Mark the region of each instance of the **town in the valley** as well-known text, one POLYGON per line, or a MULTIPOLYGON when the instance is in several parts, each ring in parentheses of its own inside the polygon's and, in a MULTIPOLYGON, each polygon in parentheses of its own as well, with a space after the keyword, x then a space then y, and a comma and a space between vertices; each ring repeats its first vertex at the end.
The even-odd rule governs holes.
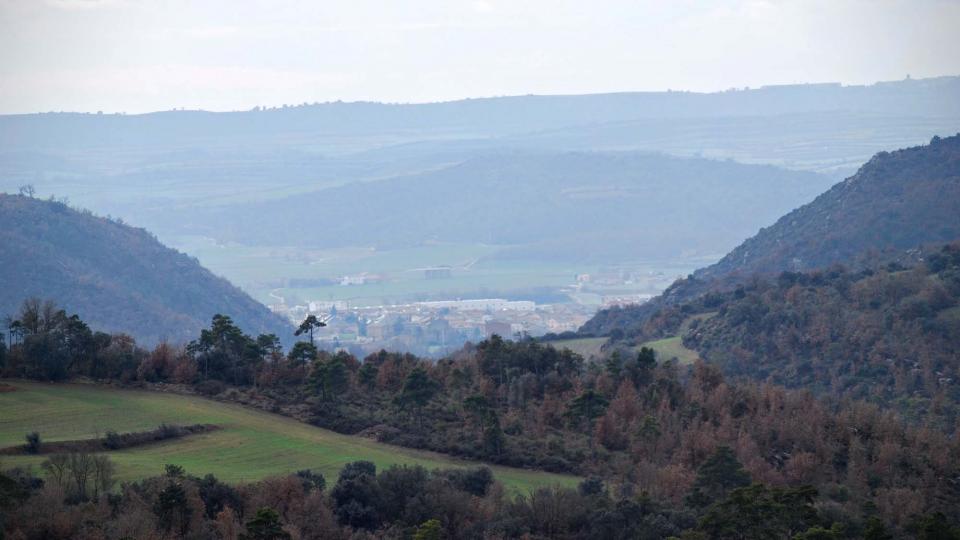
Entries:
MULTIPOLYGON (((600 308, 646 301, 653 295, 645 291, 664 287, 670 279, 660 271, 641 275, 620 273, 615 276, 580 274, 575 276, 570 287, 563 289, 565 301, 539 303, 533 300, 508 298, 473 298, 402 302, 378 305, 360 305, 349 300, 309 300, 287 303, 282 296, 273 296, 278 301, 269 307, 297 324, 312 314, 327 325, 317 331, 314 337, 317 347, 324 350, 346 350, 354 354, 363 355, 383 349, 405 351, 424 356, 439 357, 458 349, 466 342, 476 342, 494 335, 512 339, 520 339, 575 331, 600 308)), ((347 287, 362 285, 369 276, 351 275, 340 278, 338 286, 347 287)))

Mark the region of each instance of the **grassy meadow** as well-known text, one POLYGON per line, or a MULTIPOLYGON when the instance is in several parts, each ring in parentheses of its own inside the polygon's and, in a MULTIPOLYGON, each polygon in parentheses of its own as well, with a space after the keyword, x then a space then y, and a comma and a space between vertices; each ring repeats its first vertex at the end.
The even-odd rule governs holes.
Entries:
POLYGON ((677 336, 646 342, 640 345, 651 348, 657 353, 658 362, 676 358, 679 364, 690 364, 694 362, 699 358, 699 354, 695 351, 684 346, 682 342, 682 337, 677 336))
POLYGON ((655 350, 660 360, 668 360, 674 358, 681 364, 690 364, 696 361, 699 357, 699 352, 688 348, 683 345, 682 338, 690 328, 695 321, 705 321, 713 317, 717 313, 711 312, 709 313, 702 313, 689 317, 681 324, 678 335, 662 339, 645 342, 641 346, 649 347, 655 350))
MULTIPOLYGON (((190 473, 200 476, 210 473, 227 482, 244 482, 307 468, 322 472, 329 482, 334 482, 343 465, 354 460, 370 460, 380 468, 396 464, 419 465, 429 468, 470 466, 477 464, 434 453, 401 448, 325 430, 282 416, 198 397, 147 391, 119 389, 87 384, 49 384, 20 381, 5 381, 14 391, 0 392, 0 447, 23 444, 26 432, 38 431, 44 441, 80 439, 101 436, 108 430, 126 432, 152 429, 161 423, 184 424, 209 423, 221 426, 221 430, 108 453, 117 465, 118 480, 131 480, 161 474, 164 465, 170 463, 182 466, 190 473)), ((548 485, 575 485, 578 479, 572 476, 492 466, 496 478, 517 493, 548 485)), ((27 465, 38 467, 44 456, 0 456, 0 468, 27 465)))
POLYGON ((609 340, 605 337, 597 338, 582 338, 553 341, 546 343, 558 349, 568 349, 573 352, 580 355, 586 359, 600 355, 602 346, 609 340))

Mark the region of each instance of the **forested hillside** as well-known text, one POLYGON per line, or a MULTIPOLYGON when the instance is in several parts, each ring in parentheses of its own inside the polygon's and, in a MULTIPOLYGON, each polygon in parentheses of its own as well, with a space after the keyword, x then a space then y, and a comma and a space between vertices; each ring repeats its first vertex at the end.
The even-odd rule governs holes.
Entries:
POLYGON ((950 432, 957 430, 960 411, 960 244, 954 243, 924 254, 922 262, 908 268, 896 263, 877 264, 856 272, 839 267, 806 273, 783 273, 776 278, 755 281, 729 292, 710 293, 693 301, 663 308, 632 332, 627 341, 635 344, 678 334, 686 346, 698 352, 702 358, 734 378, 767 381, 788 387, 803 388, 833 398, 867 400, 898 411, 911 420, 950 432))
POLYGON ((162 341, 183 342, 192 338, 215 313, 232 312, 240 326, 251 332, 271 332, 287 336, 287 323, 228 282, 204 269, 195 259, 164 246, 145 230, 130 227, 118 222, 75 210, 60 202, 40 200, 25 196, 0 194, 0 284, 0 316, 15 316, 24 300, 34 297, 51 298, 71 312, 76 312, 95 329, 127 333, 146 343, 162 341))
MULTIPOLYGON (((689 371, 647 349, 615 352, 597 363, 532 341, 513 343, 494 337, 438 362, 384 351, 361 360, 347 353, 319 353, 308 341, 300 342, 286 355, 271 336, 247 336, 221 315, 185 349, 160 345, 151 351, 117 339, 94 340, 89 348, 66 350, 57 371, 39 344, 64 341, 58 326, 32 325, 33 313, 26 309, 19 319, 28 332, 8 351, 0 345, 3 375, 45 378, 84 375, 112 381, 190 390, 285 414, 345 433, 502 464, 577 473, 587 477, 578 490, 543 489, 505 505, 499 488, 485 502, 456 494, 466 477, 455 477, 429 488, 427 471, 393 471, 381 478, 369 465, 348 465, 327 497, 315 502, 323 522, 370 532, 395 525, 412 526, 427 520, 442 506, 445 524, 465 519, 479 528, 475 534, 450 533, 451 537, 593 538, 599 529, 605 538, 662 538, 685 533, 691 538, 730 538, 729 528, 743 528, 745 538, 795 538, 794 533, 820 529, 820 539, 859 538, 869 529, 888 529, 902 538, 932 518, 942 521, 960 504, 960 445, 940 430, 908 425, 874 405, 850 400, 838 409, 806 392, 765 384, 732 382, 713 366, 699 362, 689 371), (431 497, 427 505, 401 496, 424 491, 461 501, 451 508, 431 497)), ((240 498, 216 499, 214 493, 229 491, 209 476, 193 512, 212 519, 228 505, 238 514, 265 506, 283 511, 283 499, 271 496, 256 507, 246 507, 240 498)), ((130 486, 122 491, 128 502, 117 512, 138 512, 146 530, 162 529, 169 515, 136 501, 154 501, 170 480, 155 480, 161 487, 130 486)), ((36 513, 45 504, 59 506, 64 497, 32 479, 28 470, 0 474, 19 479, 22 494, 8 504, 36 513)), ((315 475, 305 472, 296 479, 275 479, 248 488, 252 497, 281 481, 287 493, 298 493, 304 478, 323 490, 315 475)), ((85 520, 76 515, 94 507, 81 505, 63 520, 63 526, 80 528, 113 520, 116 512, 85 520)), ((485 497, 490 475, 471 472, 476 497, 485 497)), ((175 484, 186 490, 197 487, 174 467, 175 484)), ((32 531, 38 524, 19 518, 9 526, 32 531)), ((70 481, 61 484, 83 500, 90 496, 70 481)), ((284 524, 300 523, 295 513, 281 515, 284 524)), ((83 324, 74 318, 56 318, 74 328, 83 324)))
POLYGON ((769 166, 631 152, 613 153, 550 153, 504 152, 475 158, 451 167, 407 177, 351 184, 269 202, 205 211, 190 219, 194 230, 208 236, 249 244, 270 245, 279 244, 309 247, 375 246, 381 249, 414 246, 430 241, 510 245, 527 258, 535 256, 573 260, 601 257, 606 260, 637 260, 697 253, 716 254, 734 245, 761 225, 806 202, 830 185, 831 179, 811 172, 791 171, 769 166), (303 234, 303 217, 315 214, 324 234, 303 234))
POLYGON ((691 277, 677 282, 649 304, 601 311, 581 329, 581 333, 603 335, 618 330, 629 334, 662 307, 682 303, 712 290, 726 290, 749 281, 755 275, 775 275, 783 271, 797 271, 824 268, 834 264, 843 264, 852 269, 864 268, 886 252, 918 248, 925 244, 948 242, 960 237, 960 135, 945 138, 935 137, 930 144, 876 155, 853 176, 838 184, 809 203, 780 218, 773 226, 767 227, 732 251, 716 264, 697 271, 691 277))
POLYGON ((812 202, 782 217, 772 226, 765 228, 735 249, 716 264, 694 273, 698 279, 712 279, 733 274, 742 276, 822 268, 834 263, 849 263, 865 251, 889 248, 908 249, 925 243, 950 241, 960 236, 960 134, 944 138, 934 137, 930 144, 876 155, 853 176, 838 184, 812 202))

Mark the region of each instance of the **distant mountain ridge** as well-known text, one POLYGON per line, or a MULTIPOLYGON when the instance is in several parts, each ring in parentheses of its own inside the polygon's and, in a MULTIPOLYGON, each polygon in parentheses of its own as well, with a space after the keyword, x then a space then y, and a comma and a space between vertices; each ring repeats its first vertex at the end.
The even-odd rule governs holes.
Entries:
POLYGON ((191 111, 169 111, 132 115, 70 113, 48 114, 0 115, 0 148, 76 146, 87 147, 119 142, 124 145, 176 143, 181 144, 204 139, 263 141, 282 132, 294 137, 335 133, 346 135, 373 131, 436 130, 459 130, 476 134, 501 135, 580 124, 650 118, 716 117, 770 115, 839 110, 870 112, 897 111, 902 114, 935 116, 960 113, 960 103, 955 97, 960 90, 960 77, 948 76, 935 78, 881 82, 869 85, 843 85, 836 83, 780 85, 706 93, 681 91, 629 92, 577 95, 530 95, 467 99, 436 103, 404 104, 368 102, 341 102, 306 104, 261 110, 225 112, 191 111))
POLYGON ((182 224, 194 226, 190 232, 250 244, 269 245, 273 243, 321 248, 367 245, 382 248, 418 245, 427 241, 477 243, 508 246, 515 251, 555 259, 608 259, 632 255, 635 259, 681 255, 681 251, 713 254, 734 245, 763 222, 810 200, 830 184, 829 178, 811 172, 793 171, 768 166, 635 152, 503 152, 478 157, 444 169, 389 180, 356 183, 283 199, 210 211, 197 209, 182 224), (317 234, 304 234, 304 225, 315 223, 317 234))
POLYGON ((853 176, 831 188, 811 202, 787 214, 740 245, 715 264, 699 270, 688 278, 677 282, 658 297, 643 305, 602 310, 580 329, 581 333, 603 335, 616 331, 629 333, 636 330, 648 319, 664 307, 684 303, 712 290, 727 290, 758 275, 774 275, 784 271, 807 271, 841 263, 856 269, 860 260, 869 259, 869 252, 906 250, 926 244, 942 244, 960 238, 960 135, 942 138, 934 137, 929 144, 876 155, 853 176))
MULTIPOLYGON (((119 216, 158 235, 170 244, 181 245, 183 215, 199 220, 192 210, 281 200, 351 183, 410 178, 502 151, 577 152, 641 151, 767 165, 823 173, 838 182, 879 150, 917 145, 937 133, 953 133, 960 128, 960 77, 950 76, 859 85, 795 84, 707 93, 675 91, 568 95, 508 96, 418 104, 355 102, 318 103, 229 112, 175 110, 143 114, 44 113, 0 116, 0 191, 14 192, 22 184, 33 184, 41 195, 57 194, 103 215, 119 216)), ((305 209, 305 218, 324 212, 318 203, 305 209)), ((733 246, 725 243, 712 256, 733 246)))
POLYGON ((216 313, 228 314, 247 333, 275 333, 282 337, 290 335, 289 324, 224 279, 214 275, 189 256, 164 246, 146 231, 73 209, 62 203, 0 193, 0 284, 0 316, 15 315, 24 299, 31 297, 52 300, 70 313, 77 313, 96 330, 127 333, 148 344, 164 340, 179 343, 194 339, 216 313))

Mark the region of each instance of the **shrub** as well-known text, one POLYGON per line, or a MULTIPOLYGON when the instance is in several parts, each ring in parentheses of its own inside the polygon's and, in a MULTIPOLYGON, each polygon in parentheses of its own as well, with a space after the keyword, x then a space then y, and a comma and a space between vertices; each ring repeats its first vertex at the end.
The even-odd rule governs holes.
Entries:
POLYGON ((120 449, 123 445, 123 441, 121 436, 116 431, 110 430, 106 432, 106 433, 103 439, 103 443, 105 447, 111 450, 115 450, 120 449))
POLYGON ((40 436, 38 432, 32 432, 25 435, 26 443, 26 449, 28 453, 35 454, 39 453, 41 448, 41 440, 40 436))
POLYGON ((163 440, 176 437, 180 435, 182 430, 179 426, 163 423, 159 425, 156 431, 158 440, 163 440))
POLYGON ((196 391, 207 396, 214 396, 223 392, 227 388, 222 382, 215 380, 207 380, 195 385, 196 391))
POLYGON ((320 473, 316 473, 309 469, 303 469, 305 470, 300 470, 295 473, 296 477, 300 479, 303 485, 305 493, 311 491, 309 490, 315 489, 322 492, 325 489, 326 483, 324 476, 320 473))

